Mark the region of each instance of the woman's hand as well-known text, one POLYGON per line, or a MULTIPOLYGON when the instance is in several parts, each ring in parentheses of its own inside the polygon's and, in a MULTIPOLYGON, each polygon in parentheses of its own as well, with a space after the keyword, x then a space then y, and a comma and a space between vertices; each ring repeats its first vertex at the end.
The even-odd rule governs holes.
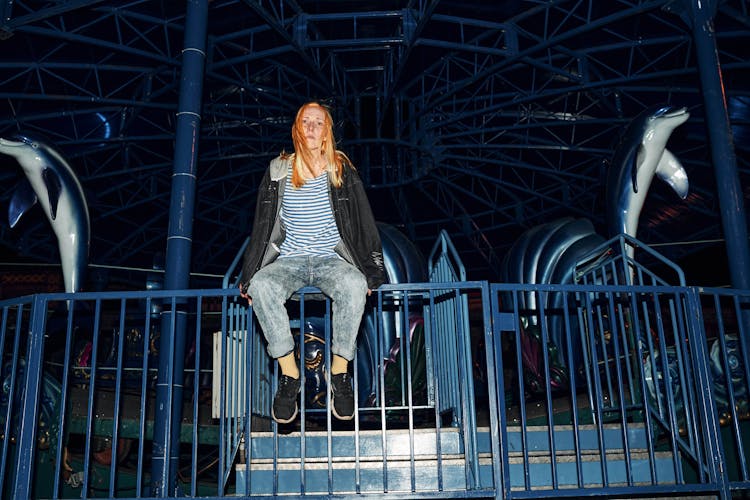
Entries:
POLYGON ((247 292, 247 288, 242 286, 244 285, 242 284, 241 283, 238 287, 240 291, 240 296, 246 299, 247 300, 249 305, 252 305, 252 300, 248 293, 247 292))

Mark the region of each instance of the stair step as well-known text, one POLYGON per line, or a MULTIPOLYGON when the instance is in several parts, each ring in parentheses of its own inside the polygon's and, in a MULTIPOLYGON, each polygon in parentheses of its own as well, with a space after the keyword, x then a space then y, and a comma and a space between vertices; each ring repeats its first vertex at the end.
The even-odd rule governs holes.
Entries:
MULTIPOLYGON (((360 457, 350 456, 332 456, 330 460, 332 464, 354 464, 358 460, 362 463, 382 463, 382 456, 364 456, 360 455, 360 457)), ((318 457, 304 457, 305 464, 326 464, 329 462, 328 457, 316 456, 318 457)), ((292 458, 280 458, 276 460, 276 463, 281 465, 290 464, 297 466, 301 463, 301 457, 294 457, 292 458)), ((409 463, 412 459, 407 455, 388 457, 388 463, 397 463, 404 462, 409 463)), ((437 460, 438 456, 436 454, 428 455, 414 455, 414 461, 421 463, 425 461, 437 460)), ((252 459, 250 462, 253 467, 273 464, 273 459, 267 458, 261 459, 252 459)), ((442 454, 440 458, 443 460, 463 460, 464 456, 461 454, 442 454)))
MULTIPOLYGON (((385 434, 385 446, 388 458, 408 457, 413 446, 415 456, 436 456, 438 447, 438 433, 435 428, 413 429, 413 438, 408 429, 387 430, 385 434)), ((357 448, 361 457, 383 457, 383 433, 379 430, 360 430, 358 440, 353 430, 330 432, 332 455, 344 457, 354 457, 357 448)), ((618 424, 604 424, 602 428, 602 438, 598 434, 598 427, 591 425, 578 426, 578 448, 581 453, 592 451, 598 453, 601 448, 608 450, 621 450, 624 446, 622 427, 618 424), (600 446, 600 439, 605 445, 600 446)), ((545 426, 526 427, 526 449, 529 454, 549 452, 550 439, 549 428, 545 426)), ((304 435, 305 457, 310 458, 328 457, 328 433, 324 431, 307 431, 304 435)), ((250 456, 254 459, 272 459, 274 455, 274 434, 270 432, 252 432, 250 456)), ((278 452, 277 459, 296 458, 301 456, 302 435, 299 431, 286 434, 277 434, 278 452)), ((458 428, 446 427, 439 430, 441 455, 454 455, 463 453, 463 436, 458 428)), ((576 443, 573 425, 554 426, 555 453, 574 452, 576 443)), ((629 424, 627 428, 628 445, 631 450, 646 449, 648 445, 644 426, 640 424, 629 424)), ((508 453, 521 452, 525 449, 521 427, 507 427, 508 453)), ((477 431, 478 452, 491 452, 489 427, 479 427, 477 431)))
MULTIPOLYGON (((385 447, 388 459, 408 458, 413 448, 415 456, 436 458, 438 451, 438 434, 435 429, 414 429, 412 438, 409 430, 388 430, 385 434, 385 447)), ((361 458, 375 457, 383 459, 383 432, 375 430, 362 430, 357 437, 353 431, 331 431, 331 451, 337 457, 355 457, 357 449, 361 458)), ((248 454, 252 461, 274 459, 274 435, 270 432, 252 433, 250 450, 248 454)), ((328 457, 328 433, 324 431, 309 431, 304 433, 305 458, 310 459, 328 457)), ((301 456, 302 436, 299 431, 277 436, 277 459, 297 459, 301 456)), ((451 427, 440 429, 439 436, 440 455, 457 455, 463 452, 459 430, 451 427)))
MULTIPOLYGON (((306 493, 328 493, 330 476, 333 493, 355 493, 359 482, 359 492, 411 491, 412 485, 419 492, 441 491, 464 491, 467 487, 465 459, 461 458, 446 458, 439 461, 432 459, 414 460, 414 484, 412 484, 412 462, 408 460, 387 460, 387 476, 384 476, 383 461, 363 460, 359 461, 305 462, 303 477, 300 462, 252 463, 249 478, 245 464, 237 465, 236 472, 238 494, 267 495, 273 493, 274 478, 278 478, 277 492, 289 494, 300 493, 303 482, 306 493)), ((579 488, 578 467, 580 471, 583 486, 588 488, 603 487, 603 468, 598 456, 591 454, 582 457, 577 465, 574 457, 558 458, 554 463, 558 488, 579 488)), ((548 457, 535 457, 527 462, 525 468, 523 456, 509 457, 509 475, 512 489, 518 491, 528 488, 534 490, 552 488, 552 475, 553 465, 548 457)), ((675 484, 675 473, 671 460, 671 455, 663 453, 656 454, 654 466, 656 477, 652 478, 648 455, 644 453, 630 453, 631 477, 634 485, 657 484, 675 484)), ((606 456, 607 486, 627 486, 628 478, 623 454, 611 453, 606 456)), ((479 458, 479 488, 490 491, 494 488, 491 457, 484 455, 479 458)))
MULTIPOLYGON (((441 429, 389 430, 385 432, 386 460, 383 460, 383 433, 379 430, 362 430, 357 437, 352 430, 330 432, 331 455, 328 459, 328 432, 313 431, 304 433, 305 454, 304 464, 300 458, 302 434, 298 432, 275 436, 271 432, 253 433, 248 458, 251 467, 241 464, 236 466, 237 493, 253 495, 273 494, 276 479, 276 493, 298 494, 302 491, 309 493, 338 493, 400 491, 461 491, 467 489, 467 477, 472 477, 463 455, 463 436, 458 428, 441 429), (278 451, 275 462, 273 452, 276 447, 278 451)), ((520 427, 508 426, 508 463, 511 489, 548 489, 552 487, 552 475, 554 469, 559 488, 579 487, 579 468, 582 482, 586 487, 604 486, 604 468, 608 486, 627 485, 628 477, 622 425, 606 423, 601 429, 592 425, 578 425, 578 447, 576 452, 574 427, 570 426, 554 426, 555 454, 549 451, 550 429, 544 426, 526 427, 526 454, 520 427)), ((646 451, 647 440, 644 425, 628 424, 627 431, 631 469, 630 477, 644 484, 675 484, 676 474, 671 452, 656 452, 653 458, 654 478, 651 471, 651 458, 646 451)), ((494 491, 489 427, 477 428, 477 447, 479 455, 478 487, 482 490, 494 491)))
MULTIPOLYGON (((415 491, 432 492, 441 490, 440 478, 443 491, 466 491, 466 480, 465 461, 461 458, 446 458, 439 460, 423 458, 415 461, 414 473, 412 477, 412 464, 410 460, 366 461, 344 463, 340 462, 332 462, 330 471, 328 462, 304 462, 304 492, 309 493, 327 493, 329 489, 329 475, 331 480, 331 491, 340 494, 389 492, 412 491, 412 485, 415 491), (384 462, 387 468, 384 473, 384 462)), ((274 479, 277 478, 277 494, 300 494, 303 481, 300 461, 296 463, 289 462, 278 463, 275 469, 272 463, 252 463, 249 478, 245 464, 240 464, 236 466, 237 493, 244 495, 269 495, 273 493, 274 479)), ((488 463, 483 467, 491 469, 490 460, 484 460, 488 463)))
MULTIPOLYGON (((607 450, 620 450, 624 449, 623 429, 620 424, 603 424, 602 429, 602 438, 598 434, 598 427, 594 425, 581 425, 577 426, 578 436, 578 447, 581 452, 594 451, 598 453, 600 448, 607 450), (600 447, 600 441, 605 444, 600 447)), ((549 452, 551 438, 548 426, 528 426, 526 430, 526 450, 530 453, 539 451, 544 452, 549 452)), ((555 425, 554 430, 554 442, 556 452, 572 451, 576 449, 576 437, 574 431, 575 427, 570 425, 555 425)), ((629 423, 627 427, 627 442, 630 449, 646 449, 648 444, 645 428, 642 424, 629 423)), ((524 451, 522 428, 518 426, 510 426, 506 428, 508 439, 508 452, 524 451)), ((480 452, 490 452, 490 440, 489 428, 478 428, 478 446, 480 452)))
MULTIPOLYGON (((608 486, 626 486, 628 478, 624 453, 611 452, 605 455, 606 467, 603 467, 600 455, 596 454, 581 455, 580 462, 576 462, 576 455, 557 456, 554 464, 559 487, 565 488, 578 487, 578 470, 580 466, 583 485, 587 487, 604 487, 602 469, 606 469, 608 486)), ((671 454, 663 452, 655 453, 654 462, 655 477, 652 477, 650 458, 647 452, 633 452, 629 453, 631 469, 630 476, 634 484, 676 484, 676 476, 671 454)), ((552 475, 553 465, 549 456, 543 457, 532 457, 525 463, 528 470, 527 482, 531 489, 547 489, 552 487, 552 475)), ((525 489, 525 471, 523 455, 509 457, 511 489, 525 489)))

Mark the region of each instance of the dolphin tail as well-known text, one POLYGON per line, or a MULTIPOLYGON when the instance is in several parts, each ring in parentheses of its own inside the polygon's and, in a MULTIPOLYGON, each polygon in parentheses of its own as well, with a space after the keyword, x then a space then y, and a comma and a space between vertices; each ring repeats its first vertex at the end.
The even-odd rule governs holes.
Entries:
POLYGON ((656 170, 656 175, 670 186, 680 198, 685 199, 688 193, 689 182, 685 170, 680 162, 670 151, 665 148, 656 170))

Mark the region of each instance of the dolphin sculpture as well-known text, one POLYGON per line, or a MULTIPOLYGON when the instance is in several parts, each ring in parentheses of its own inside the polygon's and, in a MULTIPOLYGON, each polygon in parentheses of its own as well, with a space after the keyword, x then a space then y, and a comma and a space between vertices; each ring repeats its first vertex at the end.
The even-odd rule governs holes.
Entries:
MULTIPOLYGON (((607 223, 610 236, 616 236, 623 233, 635 238, 640 214, 654 174, 664 181, 683 199, 688 195, 688 180, 686 172, 677 158, 666 148, 666 144, 674 129, 689 119, 689 113, 685 107, 679 108, 666 106, 647 110, 636 117, 627 128, 614 154, 607 181, 607 223)), ((629 256, 632 258, 632 247, 629 256)))
POLYGON ((90 222, 88 209, 80 182, 70 166, 59 153, 46 144, 24 135, 19 135, 10 139, 0 138, 0 153, 14 157, 21 166, 26 178, 19 186, 11 200, 8 214, 10 226, 14 227, 22 215, 38 201, 42 207, 57 238, 64 282, 65 291, 70 293, 80 291, 83 285, 88 258, 90 235, 90 222))
MULTIPOLYGON (((684 200, 688 192, 688 177, 678 159, 665 146, 673 131, 690 117, 687 109, 663 106, 649 109, 639 115, 628 125, 614 154, 607 180, 607 224, 610 237, 624 233, 636 238, 639 217, 652 180, 656 176, 663 180, 684 200)), ((531 227, 520 235, 506 256, 501 272, 504 281, 528 284, 567 284, 575 282, 574 269, 577 263, 599 249, 606 239, 596 233, 590 221, 583 219, 564 218, 531 227)), ((560 317, 550 318, 549 333, 554 344, 562 348, 565 334, 560 317)), ((526 292, 519 297, 519 307, 534 311, 539 305, 534 292, 526 292)), ((548 310, 561 309, 563 294, 549 293, 545 305, 548 310)), ((581 362, 581 353, 577 349, 573 354, 573 366, 569 370, 576 368, 581 362)), ((536 319, 532 314, 527 321, 530 326, 536 325, 536 319)), ((628 247, 628 256, 633 259, 633 247, 628 247)), ((526 366, 529 371, 540 368, 526 366)))

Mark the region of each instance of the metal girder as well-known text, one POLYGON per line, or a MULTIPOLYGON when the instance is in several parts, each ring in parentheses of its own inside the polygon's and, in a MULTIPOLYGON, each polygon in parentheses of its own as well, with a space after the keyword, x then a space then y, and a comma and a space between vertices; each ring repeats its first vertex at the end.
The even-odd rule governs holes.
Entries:
MULTIPOLYGON (((215 0, 210 4, 195 218, 194 272, 221 275, 251 227, 256 186, 271 157, 291 148, 289 129, 299 104, 315 98, 332 105, 340 147, 351 155, 368 187, 378 219, 398 226, 426 252, 441 228, 448 227, 457 245, 480 273, 489 273, 523 228, 564 215, 586 216, 603 229, 604 179, 622 130, 643 108, 664 103, 689 106, 692 117, 670 139, 670 149, 686 165, 692 193, 684 203, 667 190, 654 185, 642 223, 644 241, 663 242, 719 237, 717 205, 706 146, 701 95, 689 29, 678 17, 664 10, 669 0, 557 1, 391 0, 348 2, 293 0, 215 0)), ((152 255, 164 251, 171 168, 185 7, 180 1, 17 1, 1 4, 4 55, 0 68, 0 137, 17 132, 38 132, 59 148, 79 174, 90 203, 93 224, 92 263, 106 265, 150 265, 152 255)), ((728 0, 717 3, 716 36, 737 147, 746 152, 750 138, 750 26, 746 1, 728 0)), ((53 238, 38 213, 15 229, 1 231, 2 245, 27 258, 55 260, 53 238)), ((10 168, 1 171, 0 203, 8 203, 20 171, 10 168)), ((737 154, 742 182, 750 176, 746 155, 737 154)), ((665 250, 679 257, 691 249, 665 246, 665 250)))
POLYGON ((104 0, 74 0, 62 1, 51 4, 48 2, 40 2, 16 0, 3 0, 0 10, 2 17, 0 17, 0 30, 7 32, 12 32, 14 28, 58 16, 71 11, 101 3, 104 0))

